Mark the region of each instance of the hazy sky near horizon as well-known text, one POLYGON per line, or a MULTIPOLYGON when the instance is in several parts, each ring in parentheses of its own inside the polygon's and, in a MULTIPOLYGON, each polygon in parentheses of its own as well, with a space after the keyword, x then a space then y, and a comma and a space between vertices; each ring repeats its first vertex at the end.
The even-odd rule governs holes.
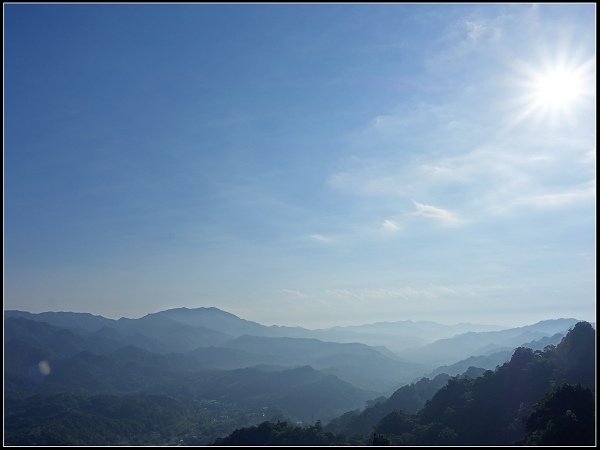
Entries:
POLYGON ((595 4, 481 5, 282 5, 10 5, 4 5, 4 213, 5 308, 33 311, 66 310, 129 318, 172 307, 214 306, 262 323, 315 327, 408 319, 517 325, 561 316, 595 321, 596 83, 595 4))

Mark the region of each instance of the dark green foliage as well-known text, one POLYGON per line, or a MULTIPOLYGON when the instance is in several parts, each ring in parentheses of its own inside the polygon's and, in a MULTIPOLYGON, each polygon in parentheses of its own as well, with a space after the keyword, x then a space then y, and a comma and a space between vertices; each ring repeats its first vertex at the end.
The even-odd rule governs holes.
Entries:
POLYGON ((249 409, 216 401, 180 399, 162 395, 141 394, 125 395, 101 395, 87 396, 79 394, 64 393, 53 395, 37 395, 24 399, 5 399, 5 445, 173 445, 182 443, 186 445, 206 445, 237 428, 257 424, 266 419, 274 420, 283 415, 272 408, 249 409))
POLYGON ((412 431, 415 425, 414 416, 403 411, 399 410, 386 415, 379 423, 376 428, 376 432, 381 434, 390 435, 394 434, 399 436, 412 431))
POLYGON ((89 397, 71 394, 59 394, 51 396, 35 396, 23 401, 14 403, 5 418, 5 444, 12 445, 104 445, 162 443, 174 442, 175 437, 190 425, 189 420, 194 418, 194 405, 190 403, 163 396, 146 395, 142 394, 126 396, 102 395, 89 397))
POLYGON ((579 322, 574 327, 560 343, 556 348, 556 354, 559 366, 564 374, 567 381, 574 382, 579 382, 585 386, 592 388, 595 386, 595 358, 589 356, 595 354, 595 332, 590 323, 584 322, 579 322))
POLYGON ((324 431, 319 420, 314 425, 307 427, 303 427, 291 425, 287 422, 281 422, 279 421, 275 423, 271 422, 264 422, 257 426, 236 430, 227 437, 218 439, 215 441, 214 445, 240 445, 253 446, 264 445, 273 446, 277 445, 286 446, 296 445, 300 446, 304 445, 319 446, 344 444, 345 440, 343 436, 324 431))
MULTIPOLYGON (((595 336, 593 328, 588 323, 580 323, 574 327, 557 347, 549 346, 543 351, 520 348, 516 349, 510 361, 493 372, 488 370, 481 377, 474 379, 454 378, 441 388, 417 415, 411 416, 395 412, 383 418, 377 426, 377 431, 389 435, 393 444, 422 445, 506 445, 522 442, 525 437, 525 423, 534 405, 558 384, 564 382, 579 383, 588 382, 594 378, 595 336)), ((594 422, 593 395, 582 388, 564 387, 555 391, 540 404, 528 420, 528 442, 533 443, 590 442, 590 425, 594 422)))
POLYGON ((529 417, 526 424, 527 433, 526 444, 531 445, 595 445, 595 430, 594 397, 592 391, 579 385, 561 384, 545 396, 543 400, 538 403, 529 417))
POLYGON ((413 413, 416 412, 424 406, 426 401, 432 398, 439 389, 446 384, 450 377, 445 374, 440 374, 431 380, 423 378, 417 382, 402 387, 395 391, 389 399, 384 399, 368 407, 361 412, 349 412, 331 422, 327 426, 328 431, 338 432, 349 436, 355 434, 361 434, 363 440, 368 439, 378 422, 388 414, 396 410, 400 410, 413 413))
POLYGON ((391 445, 391 441, 384 436, 376 433, 373 434, 372 445, 375 446, 387 446, 391 445))

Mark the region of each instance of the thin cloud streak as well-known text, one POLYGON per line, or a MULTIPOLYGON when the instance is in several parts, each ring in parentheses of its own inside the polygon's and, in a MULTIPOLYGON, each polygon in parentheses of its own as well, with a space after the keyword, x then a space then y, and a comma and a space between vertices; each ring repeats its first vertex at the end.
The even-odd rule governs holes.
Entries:
POLYGON ((396 222, 392 220, 387 219, 385 220, 384 220, 381 226, 381 229, 387 232, 393 233, 397 231, 399 227, 398 226, 396 222))
POLYGON ((327 244, 331 243, 335 240, 333 238, 319 234, 311 234, 306 236, 306 238, 314 242, 317 242, 327 244))
POLYGON ((447 298, 466 297, 476 298, 494 292, 510 289, 509 287, 502 285, 433 285, 431 286, 407 286, 396 288, 356 289, 346 288, 341 288, 325 289, 324 294, 343 300, 364 301, 381 300, 431 300, 447 298))
POLYGON ((448 210, 430 205, 420 203, 413 201, 416 211, 412 215, 417 217, 421 217, 432 220, 439 223, 444 226, 452 227, 461 225, 466 222, 456 214, 448 210))
POLYGON ((300 298, 306 298, 309 296, 308 295, 302 292, 297 290, 287 289, 281 289, 279 292, 283 294, 284 294, 300 298))
POLYGON ((504 205, 494 207, 492 210, 497 213, 505 213, 511 209, 515 208, 532 207, 538 209, 554 209, 563 208, 578 204, 582 202, 594 200, 596 195, 595 179, 591 181, 582 187, 572 189, 561 192, 546 193, 542 194, 517 197, 510 202, 504 205))

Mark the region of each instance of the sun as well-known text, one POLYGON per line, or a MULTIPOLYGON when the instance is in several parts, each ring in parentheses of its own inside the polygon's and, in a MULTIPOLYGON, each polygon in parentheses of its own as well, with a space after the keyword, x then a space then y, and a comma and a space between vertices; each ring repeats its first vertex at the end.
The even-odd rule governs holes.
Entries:
POLYGON ((571 71, 563 69, 556 69, 537 75, 533 81, 533 98, 536 106, 546 109, 562 109, 570 107, 579 100, 583 93, 583 88, 584 84, 578 71, 571 71))
POLYGON ((507 130, 523 122, 533 120, 533 122, 552 126, 573 125, 586 114, 595 101, 595 58, 591 58, 586 61, 577 63, 563 56, 553 61, 547 61, 536 66, 528 62, 517 62, 515 68, 518 76, 515 78, 516 94, 510 101, 513 109, 507 122, 507 130))

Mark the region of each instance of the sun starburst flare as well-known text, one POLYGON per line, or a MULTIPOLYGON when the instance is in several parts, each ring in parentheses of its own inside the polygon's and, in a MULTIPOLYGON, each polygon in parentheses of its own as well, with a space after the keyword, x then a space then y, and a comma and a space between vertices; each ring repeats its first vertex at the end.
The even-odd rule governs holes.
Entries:
POLYGON ((579 65, 563 63, 545 64, 542 69, 536 69, 529 65, 522 65, 521 69, 522 77, 519 87, 522 94, 517 100, 518 106, 510 125, 513 126, 527 119, 537 121, 549 122, 554 124, 559 121, 573 123, 576 119, 584 103, 595 97, 595 59, 591 59, 579 65))

